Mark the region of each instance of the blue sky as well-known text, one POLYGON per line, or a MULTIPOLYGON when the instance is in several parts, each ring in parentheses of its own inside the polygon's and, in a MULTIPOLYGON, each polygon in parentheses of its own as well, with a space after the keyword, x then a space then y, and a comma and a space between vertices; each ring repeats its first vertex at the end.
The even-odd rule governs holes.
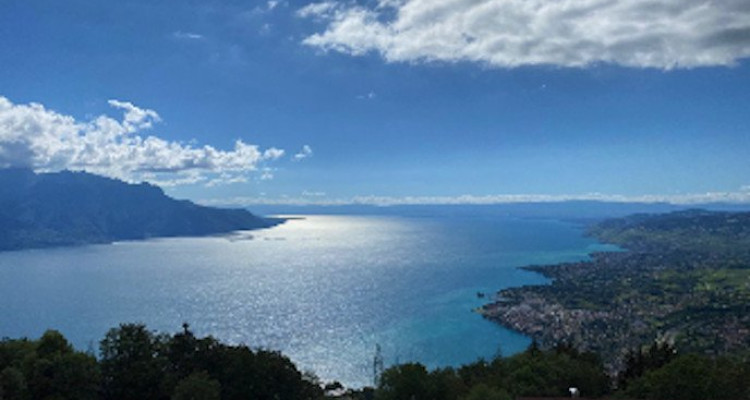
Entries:
POLYGON ((169 194, 213 204, 294 203, 439 203, 582 198, 690 201, 723 200, 750 202, 750 8, 746 1, 636 0, 625 2, 594 0, 555 2, 537 0, 221 1, 81 1, 6 0, 0 5, 0 166, 28 166, 40 171, 79 169, 134 181, 146 180, 162 185, 169 194))

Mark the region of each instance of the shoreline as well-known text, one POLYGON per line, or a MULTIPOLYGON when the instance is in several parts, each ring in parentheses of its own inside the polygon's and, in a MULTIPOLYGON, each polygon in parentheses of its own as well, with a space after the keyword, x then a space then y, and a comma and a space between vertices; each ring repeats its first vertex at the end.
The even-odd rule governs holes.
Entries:
POLYGON ((92 240, 83 240, 74 242, 62 243, 38 243, 34 245, 22 246, 15 248, 0 248, 0 253, 7 253, 28 251, 52 249, 61 249, 100 245, 114 245, 118 243, 140 242, 152 240, 165 239, 194 238, 206 238, 215 237, 220 238, 224 237, 229 238, 241 232, 255 231, 273 228, 282 225, 288 221, 304 219, 304 217, 260 217, 270 223, 266 226, 219 232, 193 235, 171 235, 145 236, 141 238, 131 238, 92 240))
POLYGON ((510 329, 530 337, 546 348, 562 343, 598 354, 612 374, 621 369, 626 352, 657 342, 666 342, 680 350, 716 355, 737 353, 750 354, 750 219, 750 213, 711 212, 699 210, 689 210, 670 214, 640 215, 602 221, 588 228, 587 233, 601 242, 617 245, 625 251, 594 252, 588 261, 519 267, 537 273, 552 280, 548 285, 529 285, 501 290, 496 295, 495 301, 485 304, 478 311, 483 317, 510 329))
MULTIPOLYGON (((544 296, 544 292, 554 289, 555 285, 563 276, 554 272, 554 269, 568 268, 583 269, 594 267, 598 259, 611 255, 626 254, 631 250, 619 247, 617 243, 603 240, 591 232, 591 224, 581 224, 582 237, 591 237, 596 240, 595 247, 617 247, 610 250, 595 250, 588 253, 585 259, 578 261, 563 261, 554 263, 523 265, 515 268, 534 273, 548 280, 548 282, 539 284, 530 284, 502 289, 487 297, 494 299, 472 310, 487 320, 526 337, 544 348, 551 348, 560 343, 571 344, 582 351, 602 352, 600 347, 592 344, 597 340, 581 333, 585 325, 597 321, 606 321, 613 318, 608 312, 568 309, 561 304, 551 301, 544 296)), ((608 363, 604 364, 612 371, 620 366, 618 362, 608 363)))

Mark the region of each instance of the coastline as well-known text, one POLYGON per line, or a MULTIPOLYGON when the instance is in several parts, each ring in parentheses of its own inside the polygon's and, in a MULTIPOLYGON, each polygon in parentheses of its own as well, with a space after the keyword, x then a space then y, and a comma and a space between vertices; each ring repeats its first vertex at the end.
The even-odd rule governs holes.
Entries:
POLYGON ((582 308, 574 309, 567 308, 561 304, 550 299, 545 294, 554 291, 559 280, 569 278, 564 271, 594 269, 598 262, 607 262, 612 257, 628 253, 629 250, 617 247, 616 243, 604 241, 594 235, 588 230, 584 230, 583 237, 594 237, 600 246, 614 246, 618 249, 593 251, 588 254, 588 259, 575 262, 563 262, 544 264, 519 266, 518 269, 535 273, 549 280, 548 283, 518 286, 503 289, 495 293, 493 301, 482 305, 474 310, 479 315, 510 330, 526 336, 544 348, 550 348, 560 343, 572 344, 582 351, 590 351, 600 353, 603 349, 597 343, 601 338, 587 334, 587 324, 615 323, 616 318, 608 311, 591 310, 582 308))
POLYGON ((602 242, 614 244, 626 251, 593 252, 589 261, 522 267, 551 279, 551 284, 522 286, 499 291, 495 301, 484 305, 478 312, 486 318, 530 337, 543 347, 550 347, 561 343, 598 354, 612 374, 621 369, 625 353, 657 341, 669 343, 681 351, 698 352, 711 355, 750 354, 750 213, 714 212, 699 210, 688 210, 666 214, 639 215, 602 221, 590 227, 586 233, 602 242))
POLYGON ((283 224, 288 221, 303 218, 270 216, 272 217, 258 217, 269 223, 267 225, 255 227, 248 227, 244 229, 236 229, 227 231, 213 232, 202 234, 195 234, 155 235, 153 236, 147 235, 137 238, 97 238, 74 240, 67 242, 37 242, 12 248, 0 248, 0 253, 17 252, 31 250, 39 250, 61 248, 69 248, 93 245, 112 245, 117 243, 146 241, 156 239, 185 238, 220 237, 228 237, 231 241, 252 239, 252 234, 248 237, 237 234, 241 232, 254 231, 272 228, 283 224), (231 239, 234 236, 239 236, 231 239))
MULTIPOLYGON (((548 283, 540 285, 527 285, 505 289, 496 293, 495 301, 483 305, 476 310, 482 317, 511 330, 529 337, 543 348, 551 348, 560 343, 570 344, 579 350, 593 352, 602 355, 609 370, 619 369, 619 358, 624 352, 612 352, 611 344, 612 340, 600 329, 604 326, 614 327, 622 324, 623 318, 612 311, 599 309, 583 304, 579 307, 567 307, 560 302, 556 301, 552 293, 558 290, 557 284, 562 277, 551 270, 556 268, 583 270, 594 268, 601 258, 606 257, 606 253, 591 253, 592 260, 577 262, 517 267, 521 269, 534 272, 552 280, 548 283)), ((643 338, 635 331, 623 326, 618 331, 624 334, 618 336, 618 342, 622 345, 622 349, 636 348, 643 338)))

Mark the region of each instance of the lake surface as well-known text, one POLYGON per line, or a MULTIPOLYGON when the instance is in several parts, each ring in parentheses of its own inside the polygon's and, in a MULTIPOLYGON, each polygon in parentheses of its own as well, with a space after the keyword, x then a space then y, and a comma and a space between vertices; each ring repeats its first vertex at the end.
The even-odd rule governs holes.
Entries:
POLYGON ((174 333, 187 320, 197 336, 212 335, 223 341, 279 350, 290 357, 303 370, 310 370, 325 380, 338 380, 350 387, 372 383, 372 363, 376 345, 381 345, 385 365, 416 360, 430 367, 454 365, 524 350, 530 340, 481 318, 471 310, 488 300, 477 298, 477 292, 493 293, 505 287, 546 282, 541 276, 515 268, 519 266, 580 260, 603 246, 583 236, 579 226, 554 220, 528 220, 491 216, 481 217, 309 216, 269 229, 242 233, 229 237, 163 239, 79 247, 0 253, 0 337, 38 337, 48 328, 59 329, 79 350, 95 349, 107 330, 123 322, 143 322, 152 330, 174 333))

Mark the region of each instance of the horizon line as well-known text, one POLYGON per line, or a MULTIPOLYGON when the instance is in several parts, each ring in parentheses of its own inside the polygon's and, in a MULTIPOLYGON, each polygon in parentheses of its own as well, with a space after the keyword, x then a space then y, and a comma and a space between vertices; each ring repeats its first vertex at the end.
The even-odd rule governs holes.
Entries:
POLYGON ((669 195, 612 195, 597 193, 574 195, 526 195, 522 194, 492 195, 424 196, 379 196, 373 195, 344 198, 327 198, 323 196, 308 196, 304 195, 296 197, 284 196, 279 197, 251 196, 239 196, 227 198, 201 199, 194 202, 202 205, 213 206, 240 206, 244 207, 277 205, 282 206, 371 206, 375 207, 408 206, 472 205, 504 205, 530 203, 557 203, 582 201, 608 203, 657 204, 666 204, 682 206, 709 204, 750 205, 750 188, 743 187, 741 191, 731 192, 715 192, 669 195))

